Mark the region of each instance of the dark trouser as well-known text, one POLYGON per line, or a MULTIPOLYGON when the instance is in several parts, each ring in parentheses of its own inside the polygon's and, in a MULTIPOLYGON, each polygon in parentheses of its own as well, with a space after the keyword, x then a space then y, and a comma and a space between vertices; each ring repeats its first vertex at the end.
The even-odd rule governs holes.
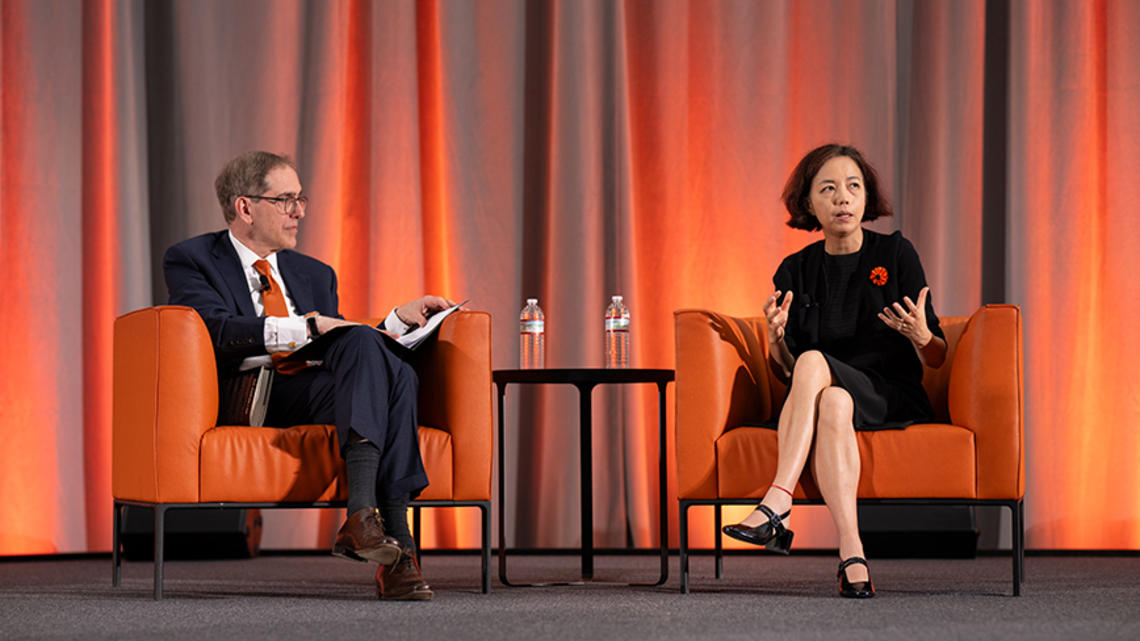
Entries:
POLYGON ((322 366, 310 368, 292 376, 275 376, 266 424, 283 427, 301 424, 335 424, 342 453, 355 434, 371 442, 381 452, 375 485, 378 499, 415 498, 428 483, 418 444, 417 399, 418 379, 412 368, 392 353, 384 343, 385 338, 369 326, 350 328, 329 347, 322 366))

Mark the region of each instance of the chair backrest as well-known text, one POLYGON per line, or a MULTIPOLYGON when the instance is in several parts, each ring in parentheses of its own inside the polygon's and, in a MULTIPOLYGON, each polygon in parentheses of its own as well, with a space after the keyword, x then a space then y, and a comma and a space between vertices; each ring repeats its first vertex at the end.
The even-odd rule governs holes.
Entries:
POLYGON ((945 335, 948 349, 944 365, 936 369, 924 366, 923 385, 933 408, 935 422, 944 423, 950 423, 950 416, 947 399, 950 376, 958 344, 969 320, 969 317, 953 316, 939 318, 942 329, 945 335))
POLYGON ((947 388, 947 401, 950 423, 968 428, 974 432, 977 450, 977 496, 982 499, 1020 499, 1024 494, 1024 413, 1022 331, 1020 309, 1015 305, 985 305, 973 314, 966 323, 955 350, 947 388))
POLYGON ((492 319, 489 313, 481 311, 463 311, 450 316, 440 325, 437 338, 422 344, 414 354, 412 362, 420 379, 419 418, 420 425, 446 430, 451 434, 453 449, 453 500, 490 500, 493 471, 493 401, 491 344, 492 340, 492 319))
POLYGON ((216 424, 218 409, 217 371, 212 343, 205 325, 195 309, 178 306, 158 306, 135 311, 116 318, 114 329, 112 471, 112 491, 116 498, 168 503, 198 501, 198 454, 202 435, 216 424))

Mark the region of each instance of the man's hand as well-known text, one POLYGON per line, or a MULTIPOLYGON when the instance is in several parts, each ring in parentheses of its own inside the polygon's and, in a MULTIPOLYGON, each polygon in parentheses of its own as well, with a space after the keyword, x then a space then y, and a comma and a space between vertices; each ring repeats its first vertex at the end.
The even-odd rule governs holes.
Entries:
POLYGON ((315 317, 318 331, 323 334, 336 327, 350 325, 356 325, 361 324, 355 322, 333 317, 325 316, 317 314, 315 317))
POLYGON ((404 304, 396 308, 396 316, 404 323, 413 327, 419 327, 425 324, 428 316, 436 312, 442 311, 454 306, 456 303, 441 297, 428 295, 404 304))

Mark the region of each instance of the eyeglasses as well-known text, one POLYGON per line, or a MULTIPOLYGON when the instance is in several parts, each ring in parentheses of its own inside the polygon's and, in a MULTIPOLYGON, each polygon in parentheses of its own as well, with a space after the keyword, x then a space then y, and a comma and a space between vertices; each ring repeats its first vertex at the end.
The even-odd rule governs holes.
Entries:
POLYGON ((255 200, 263 200, 273 202, 284 214, 289 215, 293 213, 299 205, 302 211, 307 210, 308 196, 282 196, 272 197, 260 195, 243 195, 241 196, 255 200))

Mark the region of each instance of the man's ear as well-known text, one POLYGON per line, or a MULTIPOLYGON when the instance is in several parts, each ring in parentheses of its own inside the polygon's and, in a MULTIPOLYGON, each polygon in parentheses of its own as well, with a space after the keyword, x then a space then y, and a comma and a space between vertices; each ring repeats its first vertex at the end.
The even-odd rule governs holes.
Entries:
POLYGON ((236 213, 236 217, 248 225, 252 225, 252 215, 250 207, 251 201, 247 198, 240 196, 234 198, 233 206, 236 213))

